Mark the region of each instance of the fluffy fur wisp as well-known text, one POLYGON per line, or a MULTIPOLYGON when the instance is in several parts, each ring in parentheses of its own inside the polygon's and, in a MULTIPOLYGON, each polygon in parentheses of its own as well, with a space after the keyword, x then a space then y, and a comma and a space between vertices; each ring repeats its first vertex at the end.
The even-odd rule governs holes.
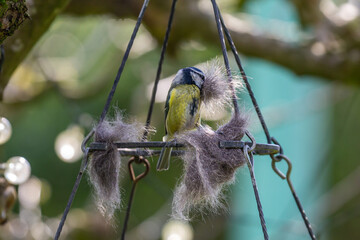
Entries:
POLYGON ((173 217, 177 219, 182 219, 187 220, 191 209, 195 207, 198 209, 207 208, 214 211, 221 207, 221 191, 224 185, 232 183, 235 175, 235 170, 245 164, 245 159, 241 149, 223 149, 219 147, 219 141, 224 140, 241 140, 244 135, 246 129, 247 117, 240 115, 234 115, 229 122, 214 131, 208 127, 199 127, 197 130, 189 131, 177 137, 178 140, 183 141, 189 146, 187 152, 183 157, 185 172, 181 181, 178 185, 174 195, 173 206, 173 217))
POLYGON ((228 105, 231 101, 232 93, 232 87, 237 92, 242 86, 236 74, 232 76, 232 86, 230 85, 226 71, 225 67, 221 64, 220 64, 218 59, 216 59, 199 66, 199 67, 203 72, 205 76, 204 83, 202 89, 202 100, 206 111, 210 111, 214 113, 217 110, 224 107, 224 105, 228 105))
POLYGON ((92 153, 88 172, 90 181, 93 185, 97 203, 97 205, 100 211, 107 219, 111 219, 115 210, 120 207, 121 199, 119 185, 119 178, 121 163, 121 157, 114 143, 115 142, 124 142, 139 141, 145 128, 138 124, 128 124, 123 121, 123 117, 121 113, 117 112, 115 118, 112 120, 105 120, 95 128, 94 140, 97 142, 102 142, 107 144, 107 151, 96 151, 92 153))

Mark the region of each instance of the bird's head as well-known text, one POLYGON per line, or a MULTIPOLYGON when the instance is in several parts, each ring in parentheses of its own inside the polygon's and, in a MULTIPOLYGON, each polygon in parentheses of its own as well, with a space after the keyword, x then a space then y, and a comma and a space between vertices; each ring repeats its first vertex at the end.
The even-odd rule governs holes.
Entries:
POLYGON ((205 75, 204 74, 200 69, 193 67, 188 67, 186 68, 180 69, 177 73, 173 81, 172 86, 180 85, 185 84, 190 84, 195 85, 201 90, 205 79, 205 75))

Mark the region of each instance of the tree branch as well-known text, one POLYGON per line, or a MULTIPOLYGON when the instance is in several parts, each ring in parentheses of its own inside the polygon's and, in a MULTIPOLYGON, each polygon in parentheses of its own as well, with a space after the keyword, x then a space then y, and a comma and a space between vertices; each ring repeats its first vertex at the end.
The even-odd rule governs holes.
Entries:
POLYGON ((2 43, 3 42, 5 38, 12 35, 17 28, 28 18, 27 12, 27 8, 25 2, 25 0, 4 0, 0 2, 0 43, 2 43))
POLYGON ((2 100, 4 88, 5 88, 12 74, 16 68, 25 58, 32 48, 40 38, 48 29, 55 18, 64 8, 68 4, 69 0, 49 0, 45 1, 41 0, 33 0, 33 5, 29 6, 29 13, 31 20, 23 23, 18 30, 12 36, 7 38, 4 42, 5 54, 6 61, 4 63, 1 75, 0 76, 0 100, 2 100))
MULTIPOLYGON (((310 42, 303 44, 292 44, 270 36, 266 34, 261 34, 255 29, 240 28, 238 23, 234 24, 234 20, 228 21, 227 14, 223 14, 239 52, 251 57, 261 58, 278 64, 300 75, 309 75, 324 78, 330 80, 337 80, 343 83, 360 85, 359 77, 360 73, 360 47, 354 47, 333 53, 326 53, 322 55, 317 55, 312 52, 310 42)), ((95 14, 111 14, 120 18, 136 18, 142 1, 124 0, 72 0, 69 4, 69 0, 35 0, 29 10, 32 20, 25 22, 15 34, 4 41, 6 58, 0 78, 0 99, 2 99, 2 93, 12 73, 23 60, 38 40, 49 27, 57 15, 67 6, 65 13, 80 16, 95 14)), ((195 0, 184 0, 177 8, 174 21, 174 28, 170 37, 168 51, 176 51, 178 44, 191 39, 197 39, 204 42, 219 45, 214 18, 208 11, 200 8, 195 0)), ((170 1, 152 0, 145 16, 144 23, 152 35, 160 42, 162 41, 168 17, 170 5, 170 1)), ((303 23, 318 21, 316 14, 304 15, 302 17, 303 23)), ((331 27, 325 31, 332 31, 331 27)), ((315 36, 313 41, 317 41, 315 36)), ((296 2, 298 0, 290 0, 296 2)))
MULTIPOLYGON (((234 17, 229 21, 229 15, 223 14, 226 22, 236 45, 239 51, 247 56, 261 58, 280 65, 290 70, 299 75, 309 75, 332 80, 340 81, 346 84, 353 84, 360 85, 360 67, 360 49, 353 48, 353 50, 334 53, 326 53, 322 55, 317 55, 312 52, 310 42, 304 45, 289 43, 263 33, 261 35, 256 29, 246 28, 240 29, 240 26, 247 25, 239 20, 234 22, 234 17)), ((214 18, 211 14, 199 8, 196 2, 187 0, 182 2, 178 7, 175 15, 174 26, 170 39, 169 48, 175 48, 179 42, 191 39, 198 39, 208 43, 219 44, 214 18)), ((144 19, 144 23, 150 32, 158 41, 162 40, 167 19, 169 6, 162 4, 157 0, 154 0, 149 7, 144 19)), ((119 4, 110 4, 108 9, 103 8, 96 14, 112 14, 118 17, 134 17, 138 6, 130 5, 129 1, 123 0, 120 8, 119 4)), ((64 13, 85 15, 88 11, 84 8, 74 10, 75 6, 83 4, 83 0, 73 0, 64 13)), ((320 21, 315 13, 308 16, 303 16, 303 22, 320 21)), ((100 9, 100 5, 104 6, 104 0, 100 3, 99 1, 91 0, 93 9, 100 9)), ((115 0, 106 0, 105 2, 112 2, 115 0)))
POLYGON ((347 84, 360 84, 359 78, 360 70, 359 66, 360 62, 360 50, 355 50, 351 52, 346 52, 330 54, 316 55, 311 51, 311 46, 307 45, 307 46, 294 45, 265 35, 254 35, 253 33, 236 29, 232 26, 228 26, 235 43, 239 51, 244 54, 249 56, 261 58, 278 64, 290 70, 299 75, 310 75, 323 78, 330 80, 337 80, 347 84))

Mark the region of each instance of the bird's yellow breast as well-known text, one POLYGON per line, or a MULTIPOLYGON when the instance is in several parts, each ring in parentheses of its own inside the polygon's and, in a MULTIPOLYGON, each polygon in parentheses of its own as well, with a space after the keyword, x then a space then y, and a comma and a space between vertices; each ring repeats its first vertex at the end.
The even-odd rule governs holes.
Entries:
POLYGON ((201 100, 200 99, 200 91, 198 87, 194 85, 179 85, 172 89, 170 93, 169 104, 169 108, 168 113, 166 119, 166 127, 168 135, 171 136, 176 133, 186 130, 189 130, 195 128, 199 121, 200 113, 199 114, 201 100))

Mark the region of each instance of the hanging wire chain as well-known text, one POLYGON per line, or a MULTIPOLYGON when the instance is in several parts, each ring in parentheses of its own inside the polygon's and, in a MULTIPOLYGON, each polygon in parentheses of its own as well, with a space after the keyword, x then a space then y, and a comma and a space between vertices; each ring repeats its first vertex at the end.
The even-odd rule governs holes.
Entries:
MULTIPOLYGON (((124 68, 137 33, 141 24, 143 18, 147 7, 150 0, 144 0, 142 7, 132 34, 123 57, 122 61, 115 79, 111 90, 109 94, 105 105, 100 118, 99 123, 102 123, 105 118, 110 106, 111 101, 113 97, 124 68)), ((84 157, 78 174, 73 188, 71 193, 66 207, 63 213, 63 215, 58 227, 56 234, 54 239, 57 240, 59 238, 64 224, 68 213, 71 207, 72 203, 74 199, 80 183, 84 172, 88 164, 89 150, 86 146, 87 143, 90 139, 94 133, 94 129, 93 128, 86 137, 83 142, 81 147, 84 153, 84 157)))
MULTIPOLYGON (((273 143, 278 144, 274 138, 271 138, 269 131, 263 116, 253 92, 241 63, 239 55, 237 51, 234 43, 222 17, 220 11, 219 12, 220 18, 225 34, 234 56, 242 76, 256 112, 260 121, 267 139, 267 142, 270 143, 275 142, 273 143)), ((271 155, 273 160, 272 164, 274 171, 283 179, 287 179, 288 184, 290 189, 292 193, 298 208, 303 218, 306 227, 310 235, 311 239, 316 239, 314 234, 310 223, 307 217, 303 208, 290 179, 290 171, 288 176, 286 176, 280 172, 278 169, 273 167, 276 161, 274 155, 271 155)), ((280 159, 284 156, 287 160, 287 164, 291 163, 287 157, 282 154, 282 150, 280 147, 280 159)))
POLYGON ((130 215, 131 208, 134 196, 135 190, 136 187, 138 182, 147 175, 150 169, 150 165, 147 159, 144 158, 140 156, 141 157, 133 157, 129 160, 128 165, 130 176, 131 179, 133 183, 128 203, 123 227, 121 236, 121 240, 124 240, 130 215), (144 172, 137 176, 136 176, 134 172, 133 165, 135 163, 140 164, 144 164, 145 168, 144 172))
POLYGON ((165 35, 161 51, 160 59, 158 65, 157 72, 154 84, 152 91, 152 94, 149 108, 147 118, 145 125, 145 130, 143 136, 143 141, 146 141, 147 139, 149 127, 151 122, 151 118, 155 101, 156 93, 157 93, 157 89, 161 74, 163 61, 164 61, 165 53, 167 48, 170 32, 172 28, 172 24, 175 12, 175 8, 176 6, 177 0, 173 0, 170 12, 167 29, 165 35))

